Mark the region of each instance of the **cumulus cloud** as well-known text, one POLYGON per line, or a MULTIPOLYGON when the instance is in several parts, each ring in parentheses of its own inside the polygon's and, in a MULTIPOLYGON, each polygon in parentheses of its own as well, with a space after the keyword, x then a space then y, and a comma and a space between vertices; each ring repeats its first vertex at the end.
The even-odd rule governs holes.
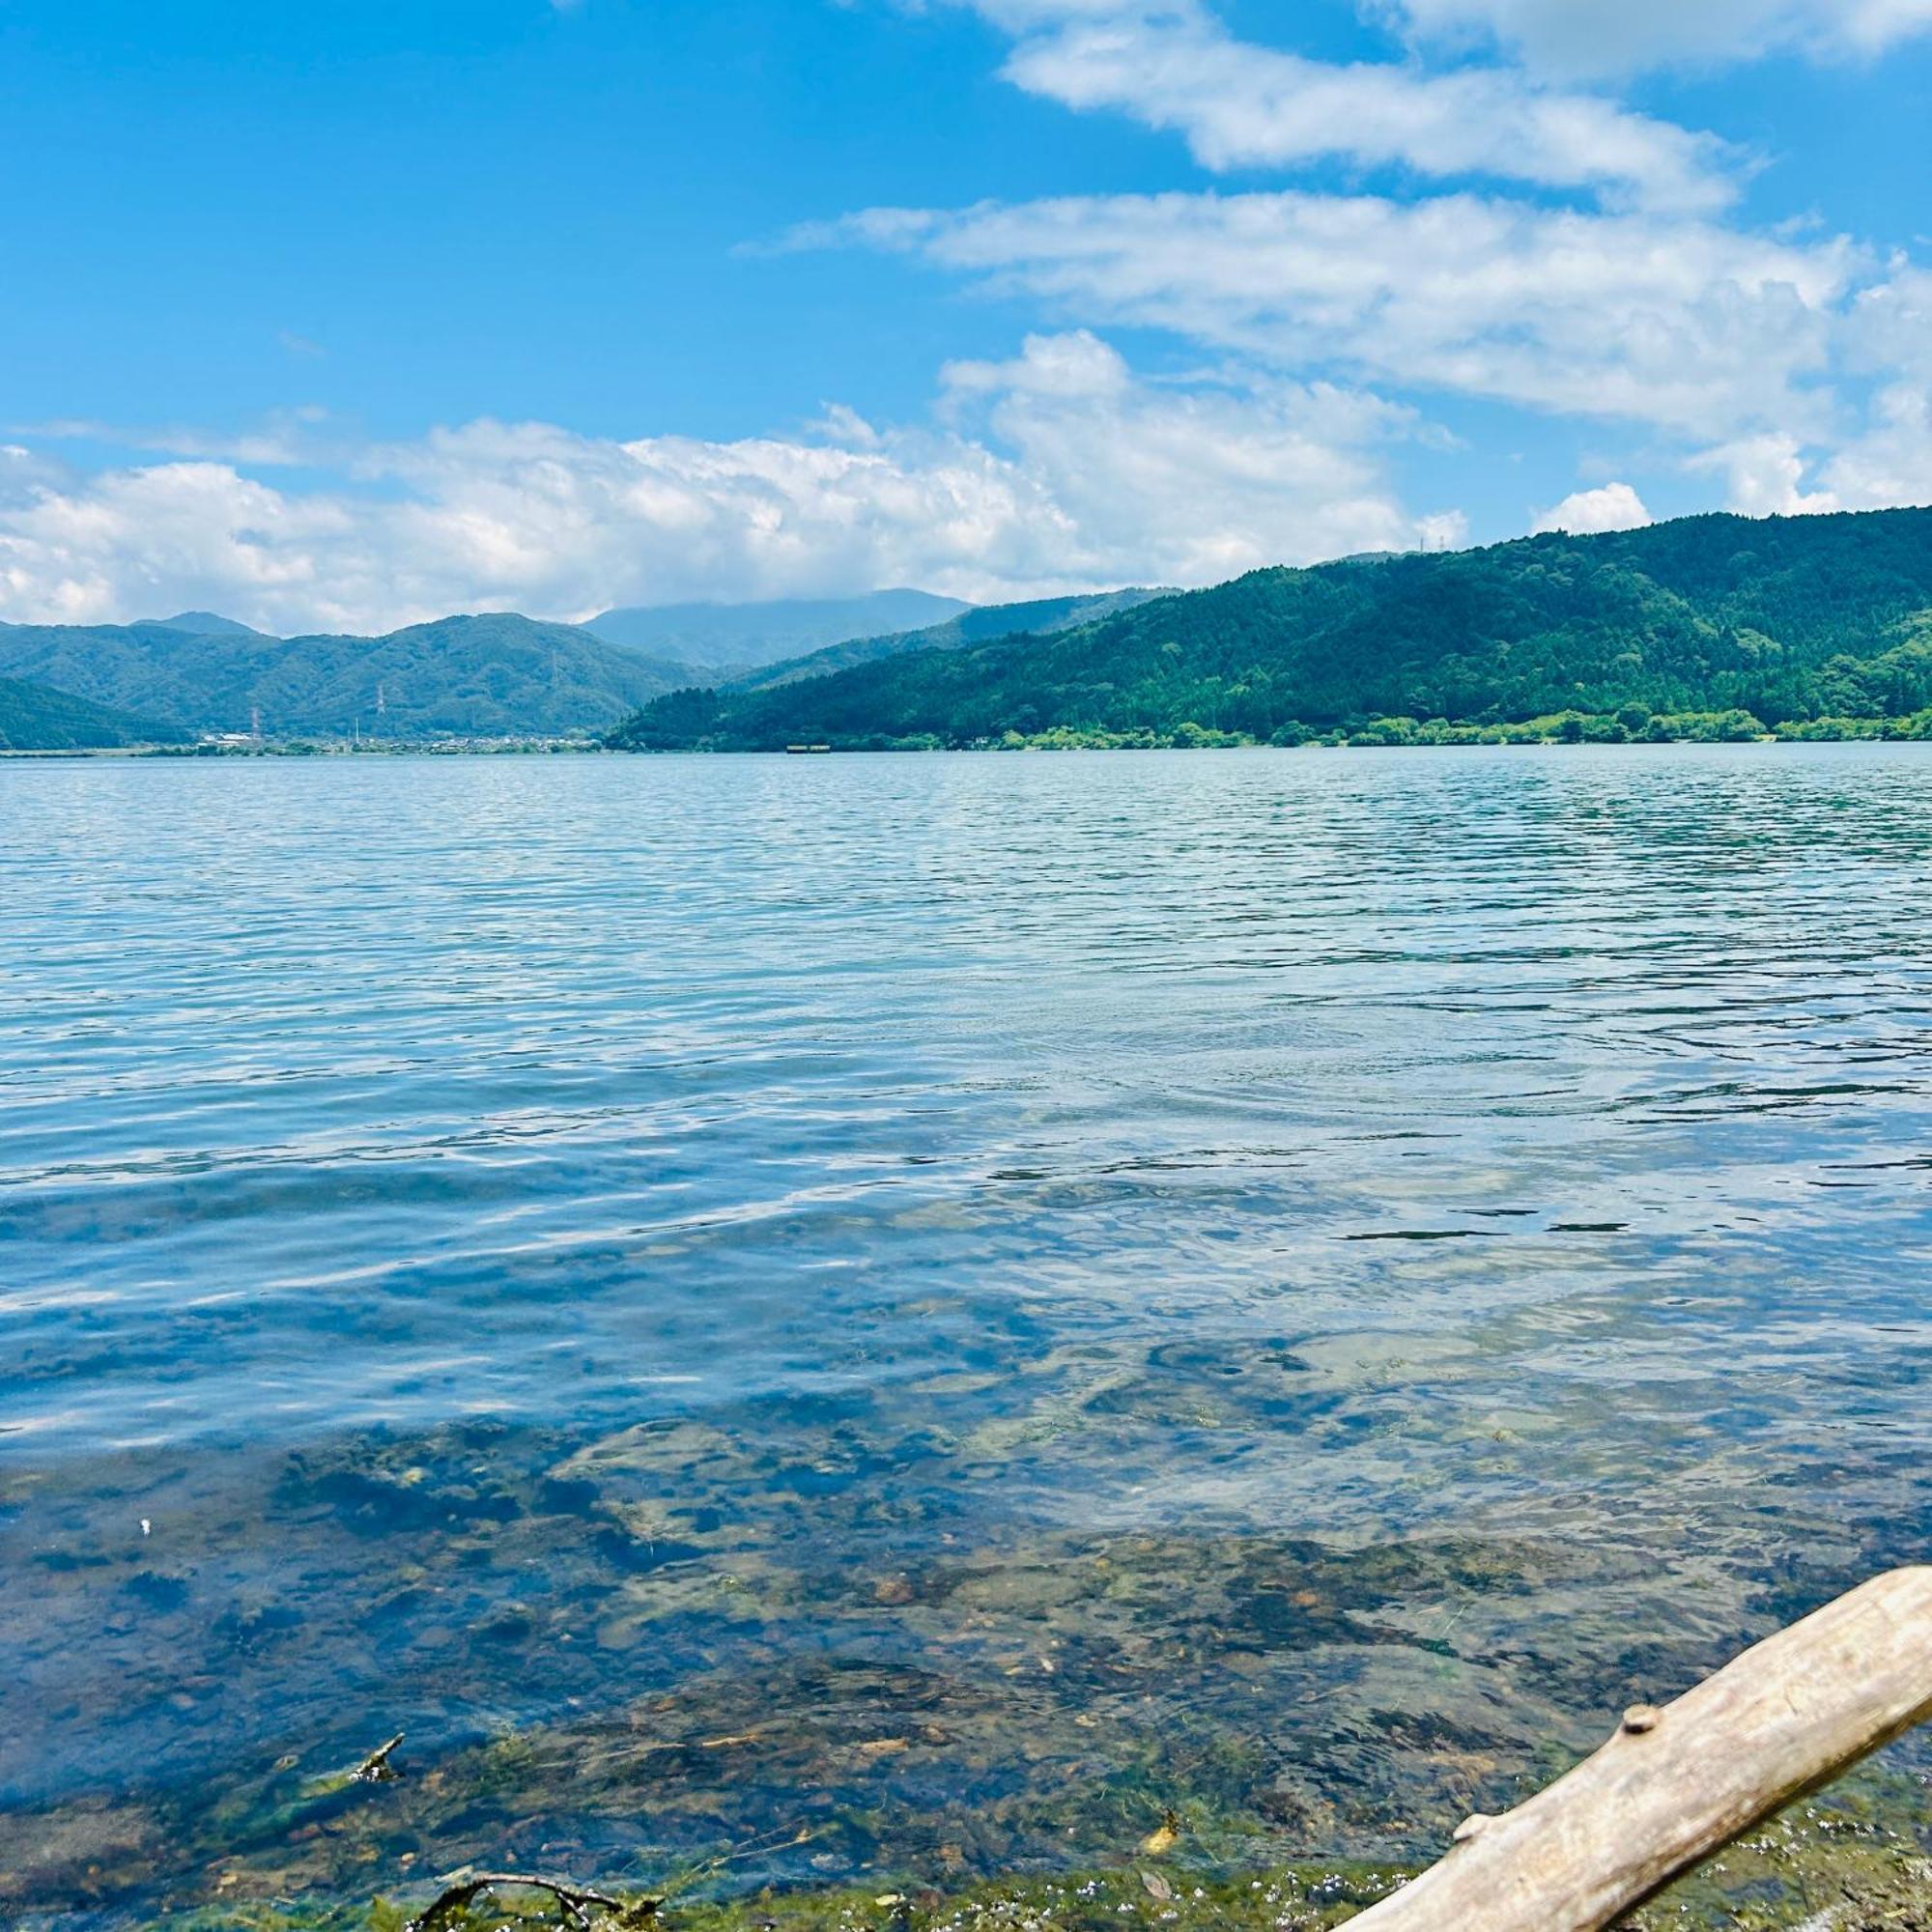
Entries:
POLYGON ((1632 529, 1647 525, 1654 520, 1635 490, 1626 482, 1613 482, 1597 488, 1573 493, 1537 519, 1534 527, 1537 532, 1564 531, 1575 535, 1632 529))
POLYGON ((1932 272, 1907 263, 1893 262, 1885 276, 1861 289, 1847 318, 1847 351, 1852 365, 1863 373, 1905 380, 1922 387, 1932 387, 1932 272))
POLYGON ((1351 551, 1419 545, 1426 533, 1392 498, 1382 473, 1381 445, 1417 428, 1412 414, 1358 390, 1261 381, 1172 390, 1139 384, 1116 351, 1088 332, 1029 338, 1021 356, 1004 363, 955 362, 945 373, 953 403, 990 398, 989 428, 1065 518, 1079 559, 1075 574, 1118 579, 1128 557, 1156 558, 1161 581, 1195 584, 1219 581, 1265 563, 1308 561, 1351 551))
POLYGON ((1774 425, 1807 434, 1822 428, 1831 404, 1816 386, 1829 365, 1843 305, 1866 266, 1858 248, 1839 239, 1802 242, 1750 236, 1712 222, 1553 210, 1463 193, 1414 201, 1294 192, 1080 197, 954 211, 875 210, 802 236, 801 242, 844 241, 916 254, 1001 292, 1041 298, 1068 323, 1150 326, 1293 370, 1341 369, 1370 380, 1475 395, 1570 414, 1629 419, 1714 441, 1774 425))
POLYGON ((1822 465, 1824 495, 1837 507, 1865 508, 1900 504, 1932 504, 1932 391, 1919 384, 1901 383, 1882 387, 1873 400, 1864 431, 1831 453, 1822 465))
POLYGON ((1491 43, 1549 75, 1569 78, 1610 75, 1675 64, 1714 64, 1753 60, 1788 48, 1822 57, 1868 57, 1932 28, 1932 0, 1385 0, 1379 11, 1402 21, 1419 40, 1457 46, 1491 43))
POLYGON ((1750 516, 1794 515, 1828 512, 1843 507, 1834 494, 1828 491, 1807 493, 1802 486, 1807 464, 1798 439, 1782 432, 1770 432, 1733 441, 1692 457, 1689 466, 1694 471, 1719 472, 1728 480, 1727 503, 1729 508, 1750 516))
POLYGON ((1822 462, 1822 478, 1828 492, 1848 507, 1932 502, 1932 273, 1908 263, 1893 263, 1885 278, 1861 290, 1846 317, 1846 359, 1850 369, 1873 384, 1860 434, 1838 444, 1822 462))
POLYGON ((840 593, 907 581, 979 600, 1147 580, 1201 584, 1259 564, 1437 541, 1454 526, 1406 514, 1383 475, 1387 445, 1415 428, 1407 412, 1360 392, 1257 378, 1150 384, 1094 335, 1031 337, 1014 359, 952 365, 934 428, 881 429, 834 412, 815 437, 716 442, 667 437, 622 441, 582 437, 553 426, 482 421, 360 451, 330 483, 280 489, 221 461, 169 461, 81 476, 19 445, 0 448, 0 616, 14 621, 111 622, 158 608, 213 607, 270 630, 375 630, 457 610, 505 608, 582 617, 613 603, 840 593))
POLYGON ((1733 197, 1729 152, 1715 139, 1641 115, 1592 94, 1548 90, 1519 71, 1474 68, 1434 74, 1392 63, 1327 64, 1236 39, 1199 5, 1135 6, 1124 0, 1117 6, 988 5, 982 9, 1021 37, 1004 71, 1016 85, 1077 109, 1111 108, 1185 136, 1196 158, 1210 169, 1296 166, 1333 156, 1370 166, 1398 165, 1432 177, 1484 175, 1557 187, 1594 190, 1621 202, 1681 211, 1713 209, 1733 197))
POLYGON ((1849 358, 1854 368, 1870 366, 1881 346, 1892 352, 1853 424, 1834 440, 1809 442, 1777 429, 1727 442, 1691 458, 1691 469, 1726 478, 1728 506, 1752 514, 1801 514, 1932 503, 1932 346, 1922 328, 1914 327, 1915 309, 1922 316, 1930 277, 1912 272, 1863 295, 1852 312, 1849 358), (1884 340, 1895 330, 1905 331, 1895 343, 1884 340))
POLYGON ((89 622, 123 605, 146 607, 152 594, 165 595, 176 585, 222 586, 239 609, 285 609, 316 588, 320 557, 342 549, 354 521, 348 507, 326 497, 291 497, 222 464, 186 460, 41 485, 21 500, 0 508, 0 612, 16 620, 89 622))

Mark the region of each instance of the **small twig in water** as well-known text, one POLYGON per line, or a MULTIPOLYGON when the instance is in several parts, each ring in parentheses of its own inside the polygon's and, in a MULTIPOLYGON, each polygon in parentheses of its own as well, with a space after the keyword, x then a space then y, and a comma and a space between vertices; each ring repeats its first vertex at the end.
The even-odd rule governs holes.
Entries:
POLYGON ((715 1876, 733 1863, 774 1849, 794 1847, 810 1842, 820 1833, 811 1827, 802 1825, 797 1828, 783 1827, 759 1834, 724 1852, 713 1855, 688 1866, 671 1876, 661 1889, 666 1901, 715 1876))

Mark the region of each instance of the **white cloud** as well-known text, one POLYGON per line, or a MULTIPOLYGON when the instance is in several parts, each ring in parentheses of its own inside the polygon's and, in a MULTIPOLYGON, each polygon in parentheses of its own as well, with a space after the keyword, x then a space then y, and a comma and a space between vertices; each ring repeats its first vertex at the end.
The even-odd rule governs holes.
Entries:
POLYGON ((1754 514, 1792 514, 1932 503, 1932 272, 1895 262, 1885 278, 1861 288, 1842 311, 1838 346, 1848 395, 1831 434, 1803 436, 1779 425, 1727 440, 1690 460, 1693 470, 1724 476, 1730 507, 1754 514))
POLYGON ((1832 453, 1823 464, 1822 474, 1830 496, 1843 507, 1863 508, 1901 504, 1932 505, 1932 393, 1922 386, 1901 384, 1882 389, 1874 399, 1864 432, 1832 453))
POLYGON ((1639 421, 1711 442, 1776 425, 1807 435, 1823 429, 1833 403, 1822 389, 1843 306, 1866 265, 1844 240, 1799 242, 1748 236, 1709 222, 1548 210, 1463 193, 1406 203, 1380 197, 1281 193, 1082 197, 957 211, 877 210, 801 235, 802 242, 844 240, 917 254, 1002 292, 1037 298, 1071 324, 1152 326, 1288 370, 1343 369, 1370 380, 1475 395, 1557 412, 1639 421))
POLYGON ((0 507, 0 612, 17 620, 92 621, 118 606, 149 608, 151 596, 176 585, 221 585, 239 609, 289 608, 290 598, 315 593, 319 560, 350 533, 350 513, 327 498, 291 498, 218 463, 176 462, 57 483, 43 482, 22 500, 0 507))
POLYGON ((1596 190, 1625 203, 1676 210, 1710 210, 1733 197, 1723 144, 1587 94, 1546 90, 1518 71, 1473 68, 1435 74, 1391 63, 1327 64, 1235 39, 1199 5, 1135 6, 1124 0, 1115 6, 988 5, 983 10, 1022 37, 1004 69, 1008 78, 1028 91, 1081 110, 1115 109, 1185 136, 1196 158, 1215 171, 1247 166, 1293 167, 1333 156, 1370 166, 1399 165, 1431 176, 1488 175, 1554 187, 1596 190))
POLYGON ((267 629, 375 630, 457 610, 507 608, 577 616, 626 602, 832 593, 910 582, 980 600, 1129 582, 1208 582, 1257 564, 1427 542, 1445 526, 1406 515, 1382 475, 1386 445, 1414 427, 1406 412, 1359 392, 1255 379, 1149 384, 1092 334, 1033 337, 1010 362, 955 364, 947 371, 938 429, 881 429, 833 412, 819 439, 599 440, 542 424, 476 423, 358 452, 351 470, 327 487, 277 489, 222 462, 172 461, 78 476, 13 445, 0 452, 0 616, 14 621, 113 621, 162 608, 216 608, 267 629))
POLYGON ((327 419, 325 411, 308 406, 270 412, 255 429, 228 434, 180 425, 154 428, 129 426, 83 418, 65 418, 14 425, 11 433, 26 438, 59 442, 80 440, 174 457, 203 458, 241 465, 276 467, 298 464, 312 458, 316 428, 327 419))
POLYGON ((1806 464, 1798 439, 1776 431, 1732 441, 1692 458, 1689 466, 1694 471, 1718 472, 1728 478, 1727 507, 1749 516, 1795 515, 1829 512, 1844 507, 1833 494, 1827 492, 1806 493, 1802 487, 1806 464))
POLYGON ((1839 342, 1845 376, 1864 381, 1868 391, 1833 436, 1802 436, 1780 426, 1730 440, 1692 460, 1692 469, 1724 476, 1730 506, 1752 514, 1792 514, 1932 503, 1932 273, 1909 264, 1893 263, 1885 277, 1861 288, 1843 309, 1839 342))
POLYGON ((1567 77, 1607 75, 1676 64, 1705 65, 1753 60, 1784 48, 1823 57, 1871 56, 1932 27, 1932 0, 1387 0, 1380 10, 1399 18, 1420 39, 1454 44, 1492 43, 1547 73, 1567 77))
POLYGON ((1822 464, 1822 478, 1829 492, 1849 508, 1896 503, 1932 504, 1932 272, 1897 264, 1889 278, 1861 292, 1847 320, 1847 358, 1854 371, 1876 379, 1861 433, 1837 447, 1822 464))
POLYGON ((1415 428, 1409 413, 1358 391, 1252 380, 1241 387, 1155 388, 1137 384, 1115 350, 1084 332, 1032 338, 1012 362, 950 364, 945 379, 955 404, 992 399, 987 424, 1067 522, 1079 574, 1195 584, 1217 582, 1266 563, 1307 561, 1358 550, 1405 547, 1424 541, 1423 527, 1396 503, 1381 473, 1380 445, 1415 428))
POLYGON ((0 514, 12 508, 33 503, 45 492, 57 490, 70 480, 71 471, 45 453, 21 442, 0 442, 0 514))
POLYGON ((1896 261, 1886 277, 1861 290, 1848 316, 1848 354, 1854 368, 1884 377, 1900 376, 1922 386, 1932 387, 1932 272, 1896 261))
POLYGON ((1598 488, 1575 492, 1539 517, 1533 526, 1538 533, 1555 531, 1582 534, 1626 530, 1646 526, 1654 520, 1635 489, 1626 482, 1613 482, 1598 488))

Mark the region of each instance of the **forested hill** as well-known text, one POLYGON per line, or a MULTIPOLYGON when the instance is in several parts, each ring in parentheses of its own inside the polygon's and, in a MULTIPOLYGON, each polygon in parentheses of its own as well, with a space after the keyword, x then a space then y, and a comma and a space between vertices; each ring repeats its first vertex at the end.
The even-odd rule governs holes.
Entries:
POLYGON ((194 730, 246 731, 257 718, 269 735, 503 736, 606 730, 634 707, 691 679, 690 669, 611 645, 579 628, 501 613, 452 617, 374 638, 320 636, 279 639, 235 627, 197 636, 166 624, 87 627, 0 626, 0 673, 43 682, 97 703, 132 711, 194 730))
POLYGON ((1715 514, 1605 536, 1542 535, 1482 550, 1261 571, 1212 589, 1162 598, 1068 633, 899 656, 761 693, 668 695, 624 724, 611 741, 627 749, 772 749, 798 742, 849 746, 972 745, 1057 735, 1091 742, 1296 741, 1310 734, 1402 732, 1410 724, 1497 729, 1563 715, 1611 722, 1583 735, 1645 735, 1651 717, 1736 715, 1728 734, 1819 719, 1904 718, 1932 706, 1932 509, 1763 520, 1715 514))
POLYGON ((43 685, 0 676, 0 753, 51 752, 110 749, 146 744, 178 744, 189 734, 164 723, 106 708, 43 685))
POLYGON ((1076 628, 1170 593, 1130 588, 1111 592, 1060 597, 1001 606, 968 608, 939 623, 922 629, 870 637, 856 637, 729 680, 725 688, 735 692, 765 689, 922 649, 953 649, 997 639, 1045 634, 1076 628))

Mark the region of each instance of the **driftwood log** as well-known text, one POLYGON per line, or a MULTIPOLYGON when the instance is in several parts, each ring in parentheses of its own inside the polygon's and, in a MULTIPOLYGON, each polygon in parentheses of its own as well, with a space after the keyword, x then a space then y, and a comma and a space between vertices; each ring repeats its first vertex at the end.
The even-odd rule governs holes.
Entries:
POLYGON ((1598 1932, 1761 1820, 1932 1716, 1932 1567, 1914 1567, 1883 1575, 1750 1649, 1670 1705, 1632 1709, 1615 1736, 1584 1763, 1509 1814, 1465 1820, 1443 1861, 1350 1923, 1366 1932, 1598 1932))

